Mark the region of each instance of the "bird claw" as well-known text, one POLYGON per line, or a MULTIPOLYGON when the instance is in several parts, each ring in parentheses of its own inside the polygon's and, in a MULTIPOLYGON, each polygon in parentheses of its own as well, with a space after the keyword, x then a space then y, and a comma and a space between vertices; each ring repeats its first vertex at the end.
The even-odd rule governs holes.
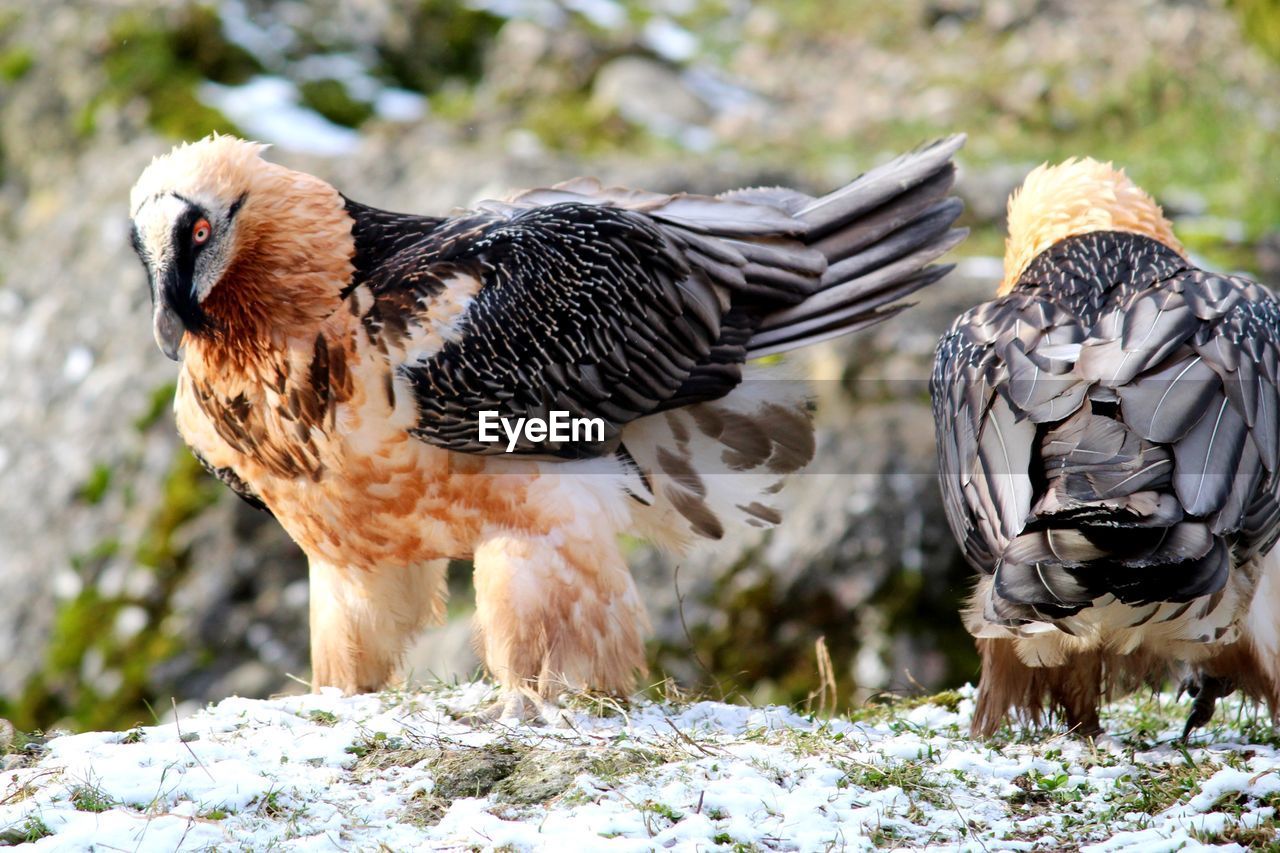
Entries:
POLYGON ((544 698, 532 690, 504 689, 500 697, 488 706, 462 718, 462 722, 474 726, 497 722, 504 723, 545 725, 558 728, 570 727, 570 714, 557 704, 544 698))
POLYGON ((1207 724, 1211 719, 1215 710, 1217 700, 1228 696, 1235 691, 1235 686, 1230 679, 1198 673, 1184 678, 1178 689, 1179 699, 1184 692, 1194 700, 1181 737, 1181 742, 1185 744, 1194 730, 1207 724))

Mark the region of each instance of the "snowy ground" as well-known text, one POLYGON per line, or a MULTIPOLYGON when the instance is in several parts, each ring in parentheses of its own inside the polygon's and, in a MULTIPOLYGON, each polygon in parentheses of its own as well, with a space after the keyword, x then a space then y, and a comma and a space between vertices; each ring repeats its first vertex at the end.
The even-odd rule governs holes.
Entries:
POLYGON ((24 749, 11 744, 0 779, 0 844, 34 840, 35 850, 351 849, 788 850, 894 849, 1172 851, 1217 844, 1219 849, 1280 849, 1275 810, 1280 804, 1280 751, 1270 726, 1231 704, 1188 750, 1174 742, 1187 706, 1166 697, 1145 697, 1114 705, 1105 723, 1117 739, 1097 747, 1047 731, 1014 730, 988 743, 973 743, 965 734, 971 707, 968 691, 856 711, 852 718, 821 720, 778 707, 752 708, 717 703, 616 705, 575 698, 565 728, 465 724, 459 719, 491 698, 482 684, 346 698, 324 693, 265 701, 229 699, 175 723, 123 732, 64 735, 24 749))

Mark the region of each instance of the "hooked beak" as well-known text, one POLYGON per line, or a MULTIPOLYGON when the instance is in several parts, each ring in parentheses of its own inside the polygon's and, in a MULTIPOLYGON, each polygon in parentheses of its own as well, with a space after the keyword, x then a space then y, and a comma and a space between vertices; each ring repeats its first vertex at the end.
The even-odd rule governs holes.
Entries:
POLYGON ((161 298, 156 302, 153 324, 154 337, 159 348, 169 359, 176 361, 180 360, 180 349, 186 330, 183 322, 176 312, 161 298))

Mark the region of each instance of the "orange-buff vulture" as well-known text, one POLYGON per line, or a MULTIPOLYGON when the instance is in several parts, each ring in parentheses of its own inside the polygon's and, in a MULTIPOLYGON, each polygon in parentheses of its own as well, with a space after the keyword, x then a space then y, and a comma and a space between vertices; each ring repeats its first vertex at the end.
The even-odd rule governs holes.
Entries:
POLYGON ((902 299, 946 272, 930 264, 964 236, 950 227, 961 207, 949 194, 960 137, 947 139, 871 171, 841 190, 817 199, 782 188, 740 190, 715 197, 652 194, 575 180, 447 217, 391 213, 352 201, 324 181, 265 160, 262 146, 224 135, 177 147, 148 166, 131 193, 134 242, 151 280, 157 345, 182 363, 175 404, 179 431, 207 467, 243 497, 270 510, 309 557, 313 684, 354 692, 380 689, 394 678, 405 646, 423 626, 444 616, 446 559, 473 559, 478 649, 504 692, 490 714, 526 717, 555 711, 548 701, 568 687, 628 692, 644 668, 645 609, 619 549, 618 534, 632 533, 674 549, 721 536, 735 524, 776 525, 779 480, 811 459, 814 444, 807 402, 784 382, 741 383, 745 361, 856 331, 903 309, 902 299), (478 427, 484 410, 515 420, 563 412, 604 425, 569 441, 484 442, 478 427))

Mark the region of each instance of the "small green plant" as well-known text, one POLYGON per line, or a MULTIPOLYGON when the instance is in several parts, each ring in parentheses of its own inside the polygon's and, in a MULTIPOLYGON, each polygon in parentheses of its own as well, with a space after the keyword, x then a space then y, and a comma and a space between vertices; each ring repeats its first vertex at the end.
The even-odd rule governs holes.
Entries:
POLYGON ((644 802, 641 806, 641 810, 657 815, 666 819, 673 823, 677 823, 684 819, 684 814, 676 810, 672 807, 666 804, 650 800, 644 802))
POLYGON ((331 712, 317 709, 311 711, 307 714, 307 718, 316 723, 323 726, 330 727, 336 725, 339 719, 336 715, 331 712))
POLYGON ((92 785, 85 784, 76 786, 71 793, 71 801, 76 810, 85 812, 100 813, 110 810, 116 803, 99 788, 92 785))
POLYGON ((385 732, 379 731, 363 735, 344 750, 360 759, 364 759, 375 753, 402 750, 406 746, 400 737, 389 735, 385 732))
POLYGON ((27 843, 33 843, 54 834, 39 815, 31 814, 21 823, 4 830, 0 830, 0 845, 17 845, 27 843))
POLYGON ((291 808, 282 801, 282 793, 277 790, 269 790, 264 796, 258 799, 256 803, 258 812, 271 819, 278 819, 292 812, 291 808))
POLYGON ((858 762, 851 765, 837 786, 842 787, 853 785, 871 790, 881 790, 892 787, 899 787, 913 802, 917 796, 936 807, 948 805, 941 785, 927 776, 924 762, 915 761, 893 761, 880 765, 858 762))
POLYGON ((1042 791, 1049 792, 1057 791, 1065 786, 1069 780, 1069 775, 1065 772, 1056 774, 1052 776, 1046 776, 1033 772, 1032 776, 1038 789, 1042 791))

